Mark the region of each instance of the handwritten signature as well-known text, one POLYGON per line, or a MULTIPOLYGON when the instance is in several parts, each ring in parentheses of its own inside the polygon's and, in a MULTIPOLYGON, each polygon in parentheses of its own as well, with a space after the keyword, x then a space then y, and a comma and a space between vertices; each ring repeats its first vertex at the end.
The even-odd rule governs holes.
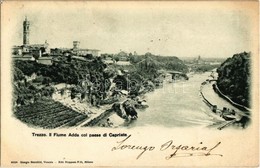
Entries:
MULTIPOLYGON (((183 157, 206 156, 204 157, 211 156, 218 156, 222 157, 224 155, 217 153, 212 153, 216 148, 220 146, 221 142, 217 142, 214 146, 213 144, 212 147, 204 146, 202 141, 201 143, 200 141, 199 145, 195 146, 185 145, 175 145, 173 144, 173 140, 170 140, 165 143, 164 143, 159 147, 159 151, 166 151, 170 150, 172 151, 171 154, 167 155, 164 159, 168 160, 172 158, 183 157)), ((111 149, 112 151, 119 150, 138 150, 142 152, 135 158, 138 159, 146 152, 150 152, 156 150, 154 149, 158 149, 154 146, 144 145, 140 145, 126 144, 126 142, 130 139, 131 135, 130 135, 121 141, 117 141, 117 146, 115 146, 111 149)))

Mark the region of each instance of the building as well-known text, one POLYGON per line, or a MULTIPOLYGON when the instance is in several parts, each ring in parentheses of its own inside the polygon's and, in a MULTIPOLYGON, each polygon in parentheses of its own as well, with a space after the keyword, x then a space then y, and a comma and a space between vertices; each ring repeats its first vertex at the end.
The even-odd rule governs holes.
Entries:
POLYGON ((51 57, 41 57, 37 59, 36 62, 41 63, 39 64, 52 65, 53 61, 53 58, 51 57))
POLYGON ((20 46, 13 46, 12 51, 12 55, 18 55, 18 56, 22 55, 23 51, 23 48, 20 46))
POLYGON ((116 55, 115 57, 118 57, 119 61, 128 61, 129 59, 128 53, 124 52, 125 51, 121 51, 117 54, 116 55))
POLYGON ((36 59, 43 56, 49 56, 50 52, 49 45, 47 41, 44 42, 46 43, 40 44, 30 44, 30 23, 26 17, 24 21, 23 22, 23 45, 19 46, 13 46, 12 51, 13 59, 16 59, 23 60, 23 58, 20 59, 19 56, 21 57, 25 57, 25 55, 27 55, 26 57, 32 56, 36 58, 36 59))
POLYGON ((79 46, 80 42, 78 41, 73 41, 73 49, 79 49, 79 46))
POLYGON ((30 27, 30 23, 27 19, 27 17, 26 17, 23 23, 23 45, 29 45, 29 41, 30 27))
POLYGON ((50 50, 50 55, 53 56, 63 56, 63 55, 67 56, 71 54, 72 54, 72 49, 70 48, 53 48, 51 49, 50 50))
POLYGON ((40 57, 45 56, 49 56, 50 52, 49 45, 46 40, 46 42, 43 44, 35 44, 29 45, 31 44, 19 46, 13 46, 12 51, 12 55, 15 56, 22 56, 26 54, 28 55, 29 54, 37 58, 40 57))
POLYGON ((31 81, 37 78, 37 74, 35 73, 31 74, 33 75, 27 76, 25 75, 26 82, 27 81, 31 81))
POLYGON ((72 51, 75 55, 82 56, 86 56, 86 55, 90 54, 95 57, 99 56, 99 50, 93 49, 73 49, 73 51, 72 51))
POLYGON ((78 41, 73 41, 73 44, 72 53, 78 56, 85 56, 89 54, 90 54, 95 57, 99 56, 99 50, 93 49, 85 49, 79 48, 80 42, 78 41))
POLYGON ((193 63, 198 64, 202 64, 206 63, 202 60, 200 54, 197 59, 196 57, 193 62, 193 63))
POLYGON ((12 59, 16 60, 29 61, 35 61, 35 58, 31 55, 30 55, 24 54, 26 55, 18 56, 13 56, 12 59))
POLYGON ((79 48, 80 42, 78 41, 73 41, 73 48, 60 48, 50 49, 47 41, 44 42, 46 43, 40 44, 30 44, 30 22, 26 17, 24 21, 23 22, 23 44, 20 46, 13 46, 12 49, 12 53, 13 59, 15 59, 24 60, 26 58, 22 58, 25 54, 26 56, 27 54, 26 59, 29 59, 29 56, 34 57, 40 63, 42 62, 50 65, 51 59, 46 57, 53 56, 63 56, 63 55, 67 56, 71 55, 78 56, 90 56, 90 55, 95 57, 99 56, 99 50, 93 49, 85 49, 79 48), (46 58, 41 58, 41 57, 45 57, 46 58))

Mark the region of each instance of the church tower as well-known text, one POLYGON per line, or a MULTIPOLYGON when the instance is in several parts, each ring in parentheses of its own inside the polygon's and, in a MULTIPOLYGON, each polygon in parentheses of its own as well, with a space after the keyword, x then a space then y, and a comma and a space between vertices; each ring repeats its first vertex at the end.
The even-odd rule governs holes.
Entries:
POLYGON ((23 23, 23 45, 29 45, 29 35, 30 27, 30 23, 27 19, 27 17, 26 17, 23 23))

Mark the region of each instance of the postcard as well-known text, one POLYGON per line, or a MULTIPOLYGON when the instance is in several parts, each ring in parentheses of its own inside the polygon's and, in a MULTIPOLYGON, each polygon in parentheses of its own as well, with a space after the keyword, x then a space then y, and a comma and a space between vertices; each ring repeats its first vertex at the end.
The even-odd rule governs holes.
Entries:
POLYGON ((54 167, 125 166, 228 167, 257 167, 259 163, 259 36, 259 1, 254 1, 2 1, 1 6, 1 167, 54 167))

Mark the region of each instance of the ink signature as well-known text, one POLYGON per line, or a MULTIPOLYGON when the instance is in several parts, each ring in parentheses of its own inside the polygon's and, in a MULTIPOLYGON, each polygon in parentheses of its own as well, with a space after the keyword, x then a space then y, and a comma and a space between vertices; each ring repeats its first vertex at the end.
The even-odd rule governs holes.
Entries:
POLYGON ((134 150, 141 151, 136 158, 137 159, 141 158, 141 156, 145 153, 155 151, 158 147, 159 151, 167 151, 172 150, 171 154, 168 155, 164 158, 167 160, 172 159, 170 158, 186 157, 205 156, 203 157, 214 156, 218 156, 222 157, 223 155, 219 153, 212 153, 214 149, 215 150, 220 146, 221 142, 217 142, 216 144, 209 146, 207 146, 203 145, 203 142, 200 142, 199 145, 195 146, 189 145, 185 145, 179 144, 181 145, 175 145, 173 140, 170 140, 165 143, 164 143, 159 147, 147 145, 141 145, 129 144, 128 142, 131 136, 131 134, 121 141, 117 141, 117 146, 112 147, 111 151, 122 150, 134 150))

